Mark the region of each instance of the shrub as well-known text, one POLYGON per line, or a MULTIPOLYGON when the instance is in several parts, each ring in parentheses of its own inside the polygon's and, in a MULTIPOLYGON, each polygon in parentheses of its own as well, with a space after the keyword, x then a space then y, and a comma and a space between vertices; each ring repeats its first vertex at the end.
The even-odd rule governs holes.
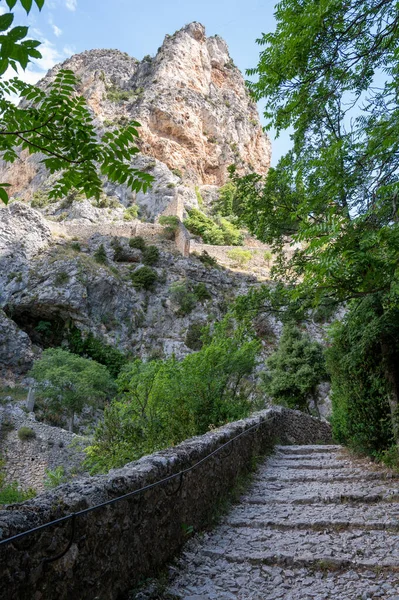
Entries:
POLYGON ((331 379, 332 419, 333 433, 338 442, 348 444, 356 450, 374 455, 388 451, 394 444, 394 434, 389 400, 391 391, 386 376, 387 360, 383 353, 383 345, 388 337, 395 340, 399 340, 399 311, 394 308, 384 314, 377 295, 365 298, 349 309, 343 320, 332 325, 329 330, 330 336, 329 345, 325 353, 327 366, 331 379))
POLYGON ((0 505, 4 505, 17 503, 25 501, 36 496, 36 491, 30 487, 28 490, 20 490, 17 482, 12 482, 14 483, 0 485, 0 505))
POLYGON ((178 228, 180 221, 178 217, 170 215, 164 215, 159 217, 159 225, 160 223, 163 227, 164 225, 165 233, 169 236, 167 237, 171 237, 174 236, 178 228))
POLYGON ((97 249, 94 254, 94 258, 98 263, 102 264, 106 264, 107 262, 107 255, 103 244, 101 244, 97 249))
POLYGON ((136 269, 131 275, 131 279, 133 284, 135 288, 149 290, 153 289, 154 285, 158 278, 157 274, 154 270, 147 266, 136 269))
POLYGON ((228 217, 234 215, 235 201, 237 190, 236 186, 233 182, 229 182, 222 186, 219 190, 219 196, 215 203, 214 202, 213 211, 214 213, 219 214, 224 217, 228 217))
POLYGON ((55 488, 56 487, 67 481, 67 477, 66 477, 64 468, 63 466, 59 466, 52 470, 46 469, 45 472, 46 476, 44 482, 44 486, 49 489, 55 488))
POLYGON ((201 237, 206 244, 221 245, 240 245, 242 242, 242 236, 238 228, 225 218, 220 218, 218 222, 215 221, 199 210, 195 209, 191 209, 188 214, 190 215, 184 222, 185 225, 190 232, 201 237))
POLYGON ((73 241, 75 242, 71 242, 70 246, 74 251, 79 252, 81 251, 81 246, 79 242, 73 241))
POLYGON ((119 103, 133 99, 136 95, 134 91, 130 90, 124 90, 120 88, 113 84, 108 87, 106 97, 108 101, 115 103, 119 103))
POLYGON ((129 363, 122 371, 118 379, 119 394, 105 411, 104 420, 97 428, 93 445, 87 449, 89 466, 92 472, 105 471, 110 468, 120 466, 143 455, 178 443, 189 436, 206 433, 211 426, 216 427, 235 419, 248 416, 251 405, 247 398, 247 378, 252 373, 260 345, 248 337, 244 329, 234 330, 230 322, 225 321, 218 326, 217 330, 200 351, 189 355, 179 362, 173 358, 166 360, 156 360, 145 363, 139 360, 129 363))
POLYGON ((146 247, 146 243, 144 239, 140 236, 136 236, 129 239, 129 247, 139 249, 143 251, 146 247))
POLYGON ((204 251, 200 254, 194 253, 191 255, 194 256, 199 260, 206 266, 208 267, 219 268, 219 266, 216 258, 212 257, 208 252, 204 251))
POLYGON ((31 205, 32 208, 43 208, 47 206, 49 204, 50 200, 48 194, 42 190, 37 190, 39 191, 34 192, 32 196, 31 205))
POLYGON ((124 214, 123 216, 124 220, 129 221, 136 219, 138 215, 139 208, 137 205, 133 205, 125 209, 124 214))
POLYGON ((251 260, 252 256, 252 252, 248 250, 239 249, 237 248, 238 249, 233 249, 227 252, 227 256, 236 263, 237 266, 243 267, 251 260))
POLYGON ((203 347, 202 333, 204 326, 202 323, 192 323, 189 327, 186 334, 185 341, 185 345, 189 348, 193 350, 198 351, 203 347))
POLYGON ((282 404, 294 409, 309 411, 310 402, 313 401, 317 410, 316 395, 317 386, 327 378, 322 346, 317 342, 311 340, 307 334, 301 332, 295 325, 289 323, 284 326, 278 348, 268 359, 266 363, 267 369, 263 376, 263 388, 273 399, 278 404, 282 404))
POLYGON ((74 417, 75 413, 80 413, 85 405, 89 404, 98 405, 110 398, 114 391, 114 383, 106 367, 90 359, 83 358, 61 349, 48 349, 43 352, 41 358, 35 362, 30 372, 30 376, 36 380, 36 393, 38 398, 45 399, 47 404, 70 418, 70 430, 73 431, 74 417))
POLYGON ((270 266, 270 263, 272 259, 272 252, 270 250, 266 250, 264 253, 263 257, 265 261, 266 262, 268 267, 270 266))
POLYGON ((21 441, 25 441, 30 440, 36 438, 36 434, 34 430, 28 427, 24 426, 18 430, 18 437, 21 441))
POLYGON ((194 309, 197 302, 197 298, 195 294, 191 291, 187 281, 183 280, 172 283, 169 289, 171 299, 179 306, 178 313, 179 315, 184 316, 190 313, 194 309))
POLYGON ((69 348, 72 353, 91 359, 107 367, 112 377, 117 377, 121 369, 126 363, 128 359, 122 352, 110 345, 97 338, 91 332, 83 339, 81 332, 77 328, 73 328, 68 339, 69 348))
POLYGON ((57 273, 54 279, 54 285, 56 286, 60 286, 64 285, 69 282, 70 276, 69 278, 69 274, 63 271, 57 273))
POLYGON ((160 255, 159 249, 155 246, 151 245, 151 246, 146 247, 143 252, 143 263, 150 266, 155 264, 158 262, 160 255))
POLYGON ((212 296, 205 284, 203 282, 199 282, 193 289, 193 292, 196 297, 198 301, 202 302, 204 301, 212 298, 212 296))

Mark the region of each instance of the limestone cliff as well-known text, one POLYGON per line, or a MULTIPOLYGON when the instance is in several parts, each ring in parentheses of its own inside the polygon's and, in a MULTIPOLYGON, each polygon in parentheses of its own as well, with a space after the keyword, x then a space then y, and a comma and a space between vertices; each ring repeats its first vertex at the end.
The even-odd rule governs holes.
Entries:
MULTIPOLYGON (((188 207, 198 205, 194 186, 221 186, 227 181, 227 166, 233 163, 243 172, 255 171, 263 174, 269 169, 271 149, 269 140, 262 130, 256 106, 248 94, 242 75, 231 59, 226 43, 218 36, 206 37, 204 27, 198 23, 191 23, 173 35, 168 35, 154 57, 145 57, 141 62, 117 50, 90 50, 74 56, 51 70, 41 84, 45 86, 55 75, 60 68, 72 69, 80 78, 80 91, 87 99, 93 111, 100 131, 134 119, 141 123, 141 150, 144 156, 138 159, 138 166, 150 170, 155 177, 153 189, 147 194, 138 194, 137 198, 122 187, 105 186, 106 193, 116 197, 126 206, 135 201, 142 209, 142 217, 153 219, 179 196, 188 207)), ((11 167, 4 165, 0 171, 2 180, 12 183, 11 193, 24 200, 30 200, 33 192, 51 184, 37 155, 28 159, 25 155, 11 167)))

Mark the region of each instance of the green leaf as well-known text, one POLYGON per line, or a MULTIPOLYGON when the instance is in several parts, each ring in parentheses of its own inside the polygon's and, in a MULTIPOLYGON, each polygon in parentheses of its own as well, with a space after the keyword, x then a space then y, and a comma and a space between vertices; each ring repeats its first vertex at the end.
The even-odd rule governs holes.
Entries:
POLYGON ((7 205, 9 200, 8 195, 6 191, 3 187, 0 187, 0 200, 3 201, 4 204, 7 205))
POLYGON ((32 5, 32 0, 20 0, 21 2, 21 4, 28 14, 30 12, 32 5))
POLYGON ((8 4, 9 9, 12 9, 15 5, 17 1, 18 0, 6 0, 7 6, 8 4))
POLYGON ((25 38, 28 32, 28 27, 24 26, 19 26, 14 28, 8 33, 8 34, 10 38, 14 41, 23 40, 21 39, 25 38))
MULTIPOLYGON (((10 27, 13 22, 15 16, 11 13, 6 13, 0 16, 0 31, 6 31, 10 27)), ((3 50, 2 48, 2 52, 3 54, 3 50)))

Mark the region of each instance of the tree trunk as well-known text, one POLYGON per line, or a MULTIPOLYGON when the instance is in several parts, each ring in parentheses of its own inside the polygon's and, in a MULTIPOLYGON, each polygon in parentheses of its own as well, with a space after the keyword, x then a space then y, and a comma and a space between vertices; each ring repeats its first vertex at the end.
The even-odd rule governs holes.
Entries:
POLYGON ((69 430, 72 434, 73 433, 74 425, 74 412, 72 412, 70 416, 69 426, 69 430))

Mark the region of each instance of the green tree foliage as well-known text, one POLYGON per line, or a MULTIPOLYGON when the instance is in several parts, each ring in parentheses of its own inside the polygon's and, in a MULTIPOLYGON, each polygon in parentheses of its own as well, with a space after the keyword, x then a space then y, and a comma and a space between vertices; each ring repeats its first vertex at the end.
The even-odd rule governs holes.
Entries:
POLYGON ((238 266, 243 267, 248 264, 252 257, 252 252, 249 250, 245 250, 237 248, 238 249, 233 249, 227 252, 227 256, 237 264, 238 266))
MULTIPOLYGON (((25 69, 32 58, 41 58, 38 40, 27 39, 28 27, 14 26, 14 13, 10 11, 16 6, 18 0, 5 0, 10 12, 0 15, 0 154, 5 162, 12 163, 17 159, 21 150, 27 150, 30 154, 39 153, 43 155, 42 162, 50 172, 59 174, 53 188, 49 193, 49 198, 65 197, 71 189, 75 188, 87 196, 99 199, 102 189, 102 177, 118 184, 127 184, 133 191, 146 190, 153 178, 148 174, 140 172, 131 165, 132 158, 137 154, 138 122, 132 122, 123 127, 106 132, 100 139, 95 128, 92 115, 85 99, 77 94, 78 82, 73 72, 68 70, 60 70, 46 89, 29 85, 16 77, 10 80, 1 79, 9 65, 17 72, 19 67, 25 69), (23 102, 18 106, 12 101, 11 94, 16 94, 23 102)), ((0 198, 3 202, 8 203, 7 183, 0 183, 0 198)), ((29 13, 33 4, 33 0, 20 0, 19 4, 29 13)), ((37 7, 42 8, 45 0, 34 0, 37 7)))
POLYGON ((190 209, 188 218, 184 222, 185 225, 190 232, 201 237, 206 244, 219 245, 238 245, 242 244, 243 238, 240 231, 236 226, 226 219, 221 217, 216 221, 206 215, 201 211, 197 209, 190 209))
POLYGON ((142 260, 145 265, 147 265, 151 266, 157 263, 160 257, 160 253, 159 249, 155 246, 154 245, 150 245, 144 249, 143 254, 142 260))
POLYGON ((313 341, 295 325, 286 323, 281 336, 278 348, 267 360, 267 370, 264 375, 263 386, 267 394, 271 396, 275 403, 284 405, 290 408, 302 410, 309 412, 312 400, 318 412, 316 392, 318 385, 327 378, 322 346, 318 343, 313 341))
POLYGON ((136 289, 153 290, 155 284, 158 279, 158 275, 154 270, 147 266, 143 266, 135 270, 131 275, 131 279, 133 284, 136 289))
POLYGON ((68 344, 70 352, 86 358, 90 358, 94 361, 103 365, 108 369, 112 377, 116 378, 122 368, 128 360, 127 356, 119 350, 101 340, 89 332, 85 337, 76 327, 71 329, 68 339, 68 344))
MULTIPOLYGON (((399 170, 398 135, 399 111, 397 90, 399 5, 393 0, 375 0, 340 2, 333 0, 284 0, 276 6, 276 31, 261 37, 262 50, 258 66, 249 72, 256 79, 249 85, 255 100, 266 99, 268 125, 274 126, 278 132, 291 127, 293 148, 265 178, 253 174, 240 179, 232 173, 242 210, 241 219, 259 238, 271 244, 275 257, 272 272, 287 284, 285 293, 288 301, 314 307, 351 301, 350 311, 356 311, 367 297, 380 306, 377 320, 393 322, 399 299, 399 237, 398 210, 399 170), (298 243, 290 256, 282 252, 285 242, 298 243)), ((375 343, 381 349, 380 360, 375 366, 375 377, 384 370, 395 438, 399 441, 395 420, 399 399, 399 370, 397 358, 397 339, 384 334, 384 327, 375 328, 375 343)), ((356 397, 361 404, 369 395, 359 381, 356 397)))
POLYGON ((391 394, 389 382, 386 371, 390 366, 385 362, 380 340, 390 338, 398 345, 399 335, 399 311, 388 317, 383 311, 380 303, 371 295, 355 305, 357 309, 349 311, 342 321, 335 323, 330 332, 331 341, 326 352, 327 368, 331 375, 333 412, 332 424, 335 437, 340 442, 348 444, 357 449, 375 454, 387 449, 393 444, 394 438, 393 422, 398 426, 398 414, 396 409, 392 419, 389 399, 391 394))
POLYGON ((103 471, 116 466, 120 466, 145 454, 177 443, 192 435, 205 433, 212 426, 219 426, 229 421, 249 415, 250 404, 247 398, 246 381, 254 367, 259 345, 241 329, 233 331, 229 322, 224 321, 199 352, 188 355, 181 363, 172 358, 164 361, 156 360, 145 363, 137 359, 125 367, 118 378, 118 395, 106 409, 104 420, 97 428, 94 443, 88 450, 88 463, 93 471, 103 471))
POLYGON ((35 362, 29 374, 35 379, 37 396, 44 399, 52 406, 70 418, 70 428, 73 432, 74 414, 80 414, 84 406, 89 404, 100 406, 108 399, 112 397, 114 390, 114 382, 106 367, 90 359, 83 358, 58 348, 59 349, 48 349, 43 352, 41 358, 35 362))

